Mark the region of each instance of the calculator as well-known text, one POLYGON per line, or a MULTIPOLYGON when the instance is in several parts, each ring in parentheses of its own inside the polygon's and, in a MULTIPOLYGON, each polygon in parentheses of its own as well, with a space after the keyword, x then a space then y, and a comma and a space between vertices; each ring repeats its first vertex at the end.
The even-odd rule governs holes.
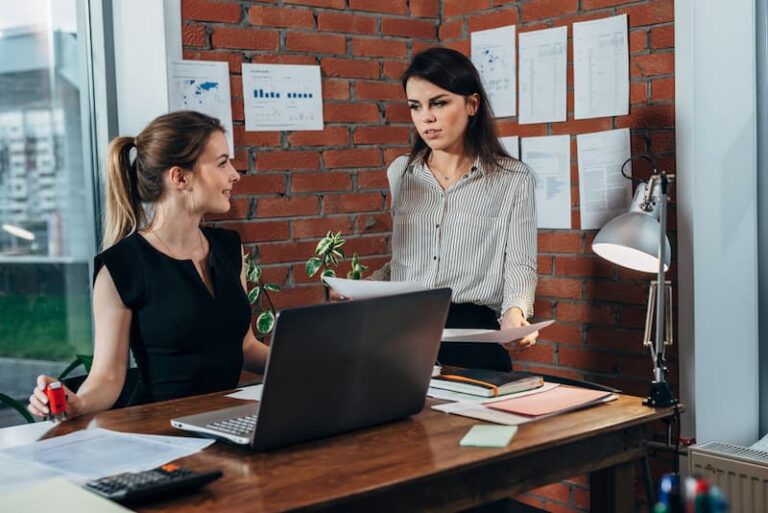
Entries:
POLYGON ((120 503, 137 502, 148 500, 175 496, 177 492, 190 491, 201 487, 221 477, 222 471, 214 471, 202 473, 179 467, 173 464, 168 464, 154 469, 140 472, 128 472, 115 475, 88 482, 84 485, 85 489, 106 498, 120 503))

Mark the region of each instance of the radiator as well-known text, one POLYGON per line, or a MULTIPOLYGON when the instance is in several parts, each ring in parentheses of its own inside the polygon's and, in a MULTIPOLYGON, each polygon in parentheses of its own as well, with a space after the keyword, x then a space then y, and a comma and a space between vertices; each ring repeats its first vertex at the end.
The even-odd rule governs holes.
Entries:
POLYGON ((768 513, 768 452, 717 442, 709 442, 702 445, 689 447, 689 472, 693 475, 700 475, 719 488, 728 501, 730 513, 768 513))

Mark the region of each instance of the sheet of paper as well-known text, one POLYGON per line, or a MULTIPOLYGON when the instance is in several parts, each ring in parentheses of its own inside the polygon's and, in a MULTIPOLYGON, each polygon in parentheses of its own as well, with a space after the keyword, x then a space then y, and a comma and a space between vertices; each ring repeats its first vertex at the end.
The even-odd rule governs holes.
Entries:
POLYGON ((458 444, 463 447, 479 447, 502 448, 507 446, 517 432, 517 426, 481 425, 474 425, 466 434, 458 444))
POLYGON ((566 135, 548 136, 523 138, 521 142, 522 152, 521 160, 534 171, 536 179, 536 204, 538 228, 559 229, 571 229, 571 165, 570 136, 566 135))
POLYGON ((323 277, 324 282, 349 299, 367 299, 419 291, 427 290, 419 284, 414 282, 384 281, 360 280, 354 280, 330 277, 323 277))
MULTIPOLYGON (((45 480, 60 477, 67 477, 64 473, 43 465, 29 461, 22 460, 0 453, 0 495, 23 489, 45 480)), ((7 510, 0 507, 0 511, 15 511, 13 510, 7 510)))
POLYGON ((465 342, 488 343, 505 343, 520 339, 534 332, 545 328, 552 324, 555 320, 548 320, 522 327, 502 330, 474 329, 462 329, 450 328, 444 329, 442 337, 442 342, 465 342))
POLYGON ((246 131, 313 130, 323 130, 322 93, 320 67, 315 65, 251 64, 242 64, 242 76, 246 131))
POLYGON ((236 392, 227 395, 226 397, 229 397, 242 400, 259 401, 261 400, 264 384, 259 384, 241 388, 236 392))
POLYGON ((41 421, 30 424, 24 424, 0 429, 0 449, 34 442, 41 438, 43 435, 55 425, 52 421, 41 421))
POLYGON ((508 394, 498 397, 493 398, 483 397, 446 390, 437 388, 429 387, 426 396, 438 399, 460 402, 469 402, 479 404, 489 404, 495 402, 502 401, 514 397, 522 397, 548 391, 560 385, 558 384, 545 382, 542 386, 536 389, 529 390, 512 394, 508 394))
POLYGON ((531 421, 531 418, 491 409, 480 404, 468 402, 453 402, 432 406, 432 409, 443 412, 491 422, 497 424, 513 426, 520 425, 531 421))
POLYGON ((574 68, 574 119, 581 119, 625 115, 629 113, 629 59, 627 14, 573 24, 574 68))
POLYGON ((541 394, 523 397, 513 397, 493 404, 493 408, 512 413, 536 417, 556 413, 561 413, 593 404, 611 395, 610 392, 567 386, 562 386, 541 394))
POLYGON ((123 472, 148 470, 172 461, 198 452, 211 444, 213 440, 182 437, 183 441, 172 444, 171 440, 178 437, 165 437, 165 441, 148 438, 144 435, 136 436, 132 434, 116 432, 99 428, 78 431, 65 435, 30 444, 3 449, 0 454, 44 466, 78 479, 95 479, 123 472))
POLYGON ((516 27, 514 25, 471 33, 471 55, 472 61, 478 70, 484 87, 488 95, 495 117, 506 117, 516 115, 516 27))
MULTIPOLYGON (((621 175, 621 166, 630 156, 630 132, 627 128, 623 129, 577 135, 581 229, 598 229, 614 217, 627 211, 632 196, 631 181, 621 175)), ((624 169, 631 176, 631 162, 624 169)))
POLYGON ((182 110, 191 110, 200 112, 219 119, 226 130, 226 136, 231 158, 235 156, 234 149, 229 66, 228 62, 200 61, 177 61, 171 63, 169 69, 169 106, 171 111, 182 110))
POLYGON ((116 503, 101 497, 63 479, 59 478, 44 481, 19 491, 0 496, 0 511, 7 512, 33 512, 80 513, 126 513, 131 511, 116 503))
POLYGON ((508 136, 506 137, 501 137, 500 141, 510 156, 516 159, 520 159, 519 142, 519 136, 508 136))
POLYGON ((524 124, 566 121, 567 27, 566 26, 523 33, 519 34, 519 110, 519 123, 524 124))

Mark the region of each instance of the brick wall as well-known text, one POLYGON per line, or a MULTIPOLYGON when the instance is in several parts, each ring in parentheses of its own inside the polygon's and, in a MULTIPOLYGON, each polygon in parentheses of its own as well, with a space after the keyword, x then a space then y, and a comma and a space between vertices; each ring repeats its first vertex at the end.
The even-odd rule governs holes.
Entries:
MULTIPOLYGON (((412 55, 429 46, 446 45, 469 54, 469 32, 515 24, 519 32, 569 25, 568 116, 567 122, 518 126, 515 118, 499 119, 500 135, 530 136, 565 134, 572 135, 572 226, 578 226, 578 174, 576 164, 575 134, 626 127, 632 129, 632 154, 651 153, 663 169, 674 173, 674 99, 673 0, 283 0, 240 2, 232 1, 182 0, 184 58, 230 61, 237 168, 245 173, 237 191, 232 211, 220 224, 237 229, 264 269, 266 278, 285 287, 276 297, 279 307, 317 302, 324 297, 316 280, 306 278, 302 264, 312 253, 317 240, 328 230, 341 230, 347 238, 346 252, 359 252, 368 266, 375 269, 387 259, 390 225, 385 168, 393 158, 407 151, 411 139, 410 120, 398 79, 412 55), (572 22, 628 13, 630 36, 631 109, 628 116, 575 121, 573 115, 572 22), (325 129, 321 132, 245 133, 240 68, 242 62, 320 64, 323 78, 325 129)), ((515 356, 519 368, 587 379, 619 387, 630 394, 646 395, 650 376, 650 360, 641 345, 649 276, 615 267, 596 257, 589 248, 596 231, 566 230, 539 230, 539 281, 536 305, 536 317, 557 319, 534 348, 515 356)), ((583 476, 527 494, 523 500, 551 511, 579 511, 587 508, 587 485, 583 476)), ((676 350, 672 347, 671 380, 677 384, 676 350)), ((642 163, 635 165, 635 175, 648 175, 642 163)), ((674 205, 670 213, 670 227, 675 230, 674 205)))

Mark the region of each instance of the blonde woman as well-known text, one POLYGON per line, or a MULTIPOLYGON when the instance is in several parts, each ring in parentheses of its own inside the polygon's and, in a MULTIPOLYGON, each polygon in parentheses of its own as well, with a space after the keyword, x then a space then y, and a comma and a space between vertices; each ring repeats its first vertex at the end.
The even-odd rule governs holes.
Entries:
MULTIPOLYGON (((242 367, 255 372, 263 371, 269 349, 255 338, 250 325, 251 309, 245 291, 245 277, 240 239, 236 232, 199 226, 204 213, 227 213, 234 184, 239 180, 239 174, 232 166, 223 127, 217 119, 189 110, 163 115, 152 121, 137 137, 117 137, 110 146, 107 168, 107 211, 103 251, 95 258, 93 304, 95 333, 93 369, 76 394, 68 390, 68 418, 109 409, 119 397, 124 383, 131 349, 137 364, 140 378, 131 403, 137 404, 223 390, 236 386, 242 367)), ((29 402, 28 411, 41 417, 48 413, 47 398, 42 390, 55 379, 41 374, 29 402)))

